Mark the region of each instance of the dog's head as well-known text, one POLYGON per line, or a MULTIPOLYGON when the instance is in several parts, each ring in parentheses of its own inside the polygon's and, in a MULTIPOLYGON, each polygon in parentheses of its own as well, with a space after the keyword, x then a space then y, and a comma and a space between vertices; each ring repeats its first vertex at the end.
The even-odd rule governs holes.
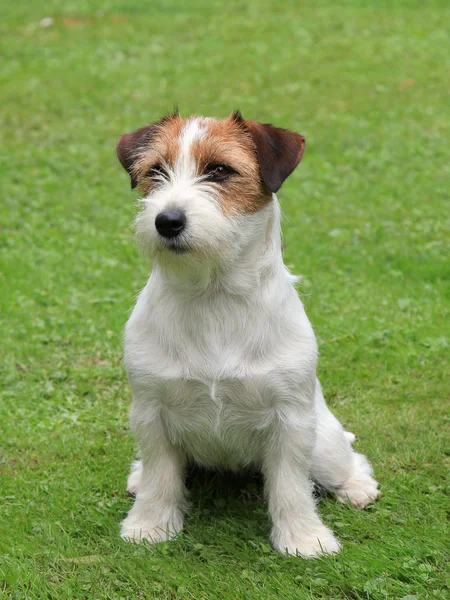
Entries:
POLYGON ((199 117, 184 119, 177 113, 121 137, 117 147, 118 159, 130 175, 132 188, 137 187, 143 195, 143 209, 137 219, 137 233, 141 244, 159 261, 208 261, 214 263, 228 256, 236 255, 259 235, 265 235, 266 209, 284 181, 298 165, 304 150, 304 138, 295 133, 269 125, 243 119, 239 112, 234 112, 229 118, 221 120, 199 117))

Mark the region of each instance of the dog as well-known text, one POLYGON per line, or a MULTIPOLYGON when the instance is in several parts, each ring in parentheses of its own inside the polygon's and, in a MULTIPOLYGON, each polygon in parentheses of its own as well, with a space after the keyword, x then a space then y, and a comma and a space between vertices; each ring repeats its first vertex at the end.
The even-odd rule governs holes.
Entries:
POLYGON ((283 264, 280 228, 280 209, 276 193, 301 160, 306 142, 298 133, 243 118, 239 111, 224 119, 196 117, 185 119, 177 112, 120 138, 117 148, 118 158, 142 196, 142 209, 136 219, 137 238, 145 253, 151 256, 153 269, 126 325, 124 362, 132 393, 131 428, 139 444, 141 459, 133 464, 126 489, 137 497, 121 528, 122 538, 132 541, 164 542, 180 533, 187 505, 184 475, 188 460, 203 466, 236 470, 251 466, 261 469, 272 527, 271 538, 273 548, 284 554, 308 557, 337 552, 341 545, 320 519, 313 498, 312 481, 337 495, 338 499, 362 509, 380 495, 367 458, 351 449, 354 435, 345 431, 326 405, 316 373, 318 350, 314 333, 294 286, 296 279, 283 264))

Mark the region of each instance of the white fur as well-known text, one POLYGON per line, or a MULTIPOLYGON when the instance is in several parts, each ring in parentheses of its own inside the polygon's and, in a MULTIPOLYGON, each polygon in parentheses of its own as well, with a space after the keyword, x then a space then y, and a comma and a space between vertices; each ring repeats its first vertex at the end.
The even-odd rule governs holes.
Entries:
POLYGON ((212 188, 195 176, 189 151, 192 141, 203 134, 201 121, 190 121, 184 131, 181 157, 168 181, 143 202, 143 210, 137 220, 137 234, 143 246, 153 256, 154 268, 127 324, 125 339, 125 363, 132 391, 131 426, 141 449, 142 461, 135 464, 128 480, 128 490, 136 495, 136 502, 121 527, 124 539, 159 541, 175 536, 181 529, 185 507, 184 466, 188 457, 203 465, 237 468, 251 464, 263 470, 269 513, 273 524, 271 539, 276 550, 306 557, 339 550, 339 543, 317 514, 311 491, 310 476, 328 490, 334 490, 340 499, 362 508, 379 493, 366 458, 352 451, 353 435, 345 431, 326 406, 316 375, 317 342, 293 284, 294 278, 284 267, 281 250, 279 205, 275 196, 269 205, 255 214, 236 217, 224 216, 212 188), (190 248, 183 254, 174 254, 155 230, 155 215, 167 208, 183 209, 188 222, 180 243, 190 248))

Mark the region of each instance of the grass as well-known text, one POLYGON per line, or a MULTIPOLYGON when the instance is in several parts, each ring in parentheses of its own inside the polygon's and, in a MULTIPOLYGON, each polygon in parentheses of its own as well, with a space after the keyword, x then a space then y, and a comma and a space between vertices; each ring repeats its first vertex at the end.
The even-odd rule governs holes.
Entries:
POLYGON ((450 128, 448 29, 449 8, 447 2, 410 0, 241 2, 83 0, 2 3, 0 25, 2 110, 0 159, 1 203, 1 430, 0 597, 19 599, 127 598, 420 600, 446 598, 446 493, 445 422, 448 404, 450 324, 449 248, 450 128), (365 512, 356 512, 327 496, 320 501, 320 513, 344 544, 339 556, 312 561, 278 556, 267 545, 269 526, 258 480, 200 474, 191 481, 193 506, 180 539, 154 548, 124 544, 118 537, 119 524, 131 503, 125 492, 125 478, 135 447, 126 422, 130 396, 121 363, 122 329, 137 293, 149 273, 133 242, 134 201, 113 149, 119 135, 167 113, 177 101, 182 112, 224 116, 239 107, 246 116, 298 130, 308 138, 305 159, 279 195, 284 210, 285 260, 304 279, 300 289, 321 346, 320 375, 330 406, 346 426, 358 434, 357 448, 370 456, 384 492, 381 501, 365 512))

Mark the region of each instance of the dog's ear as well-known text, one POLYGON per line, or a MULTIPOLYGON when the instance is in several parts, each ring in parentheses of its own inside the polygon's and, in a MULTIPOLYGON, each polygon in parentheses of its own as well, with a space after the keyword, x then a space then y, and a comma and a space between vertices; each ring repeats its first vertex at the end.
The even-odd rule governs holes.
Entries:
POLYGON ((259 165, 263 181, 269 190, 274 193, 278 191, 285 180, 294 170, 297 166, 302 158, 305 146, 305 140, 303 136, 285 129, 279 128, 269 124, 264 124, 257 122, 243 119, 239 112, 234 112, 231 118, 236 122, 240 122, 250 133, 256 147, 259 165))
POLYGON ((132 167, 139 155, 141 150, 145 148, 156 131, 159 124, 155 123, 136 130, 128 134, 125 134, 121 136, 117 145, 117 155, 121 164, 130 175, 132 189, 136 187, 137 183, 134 171, 132 167))

